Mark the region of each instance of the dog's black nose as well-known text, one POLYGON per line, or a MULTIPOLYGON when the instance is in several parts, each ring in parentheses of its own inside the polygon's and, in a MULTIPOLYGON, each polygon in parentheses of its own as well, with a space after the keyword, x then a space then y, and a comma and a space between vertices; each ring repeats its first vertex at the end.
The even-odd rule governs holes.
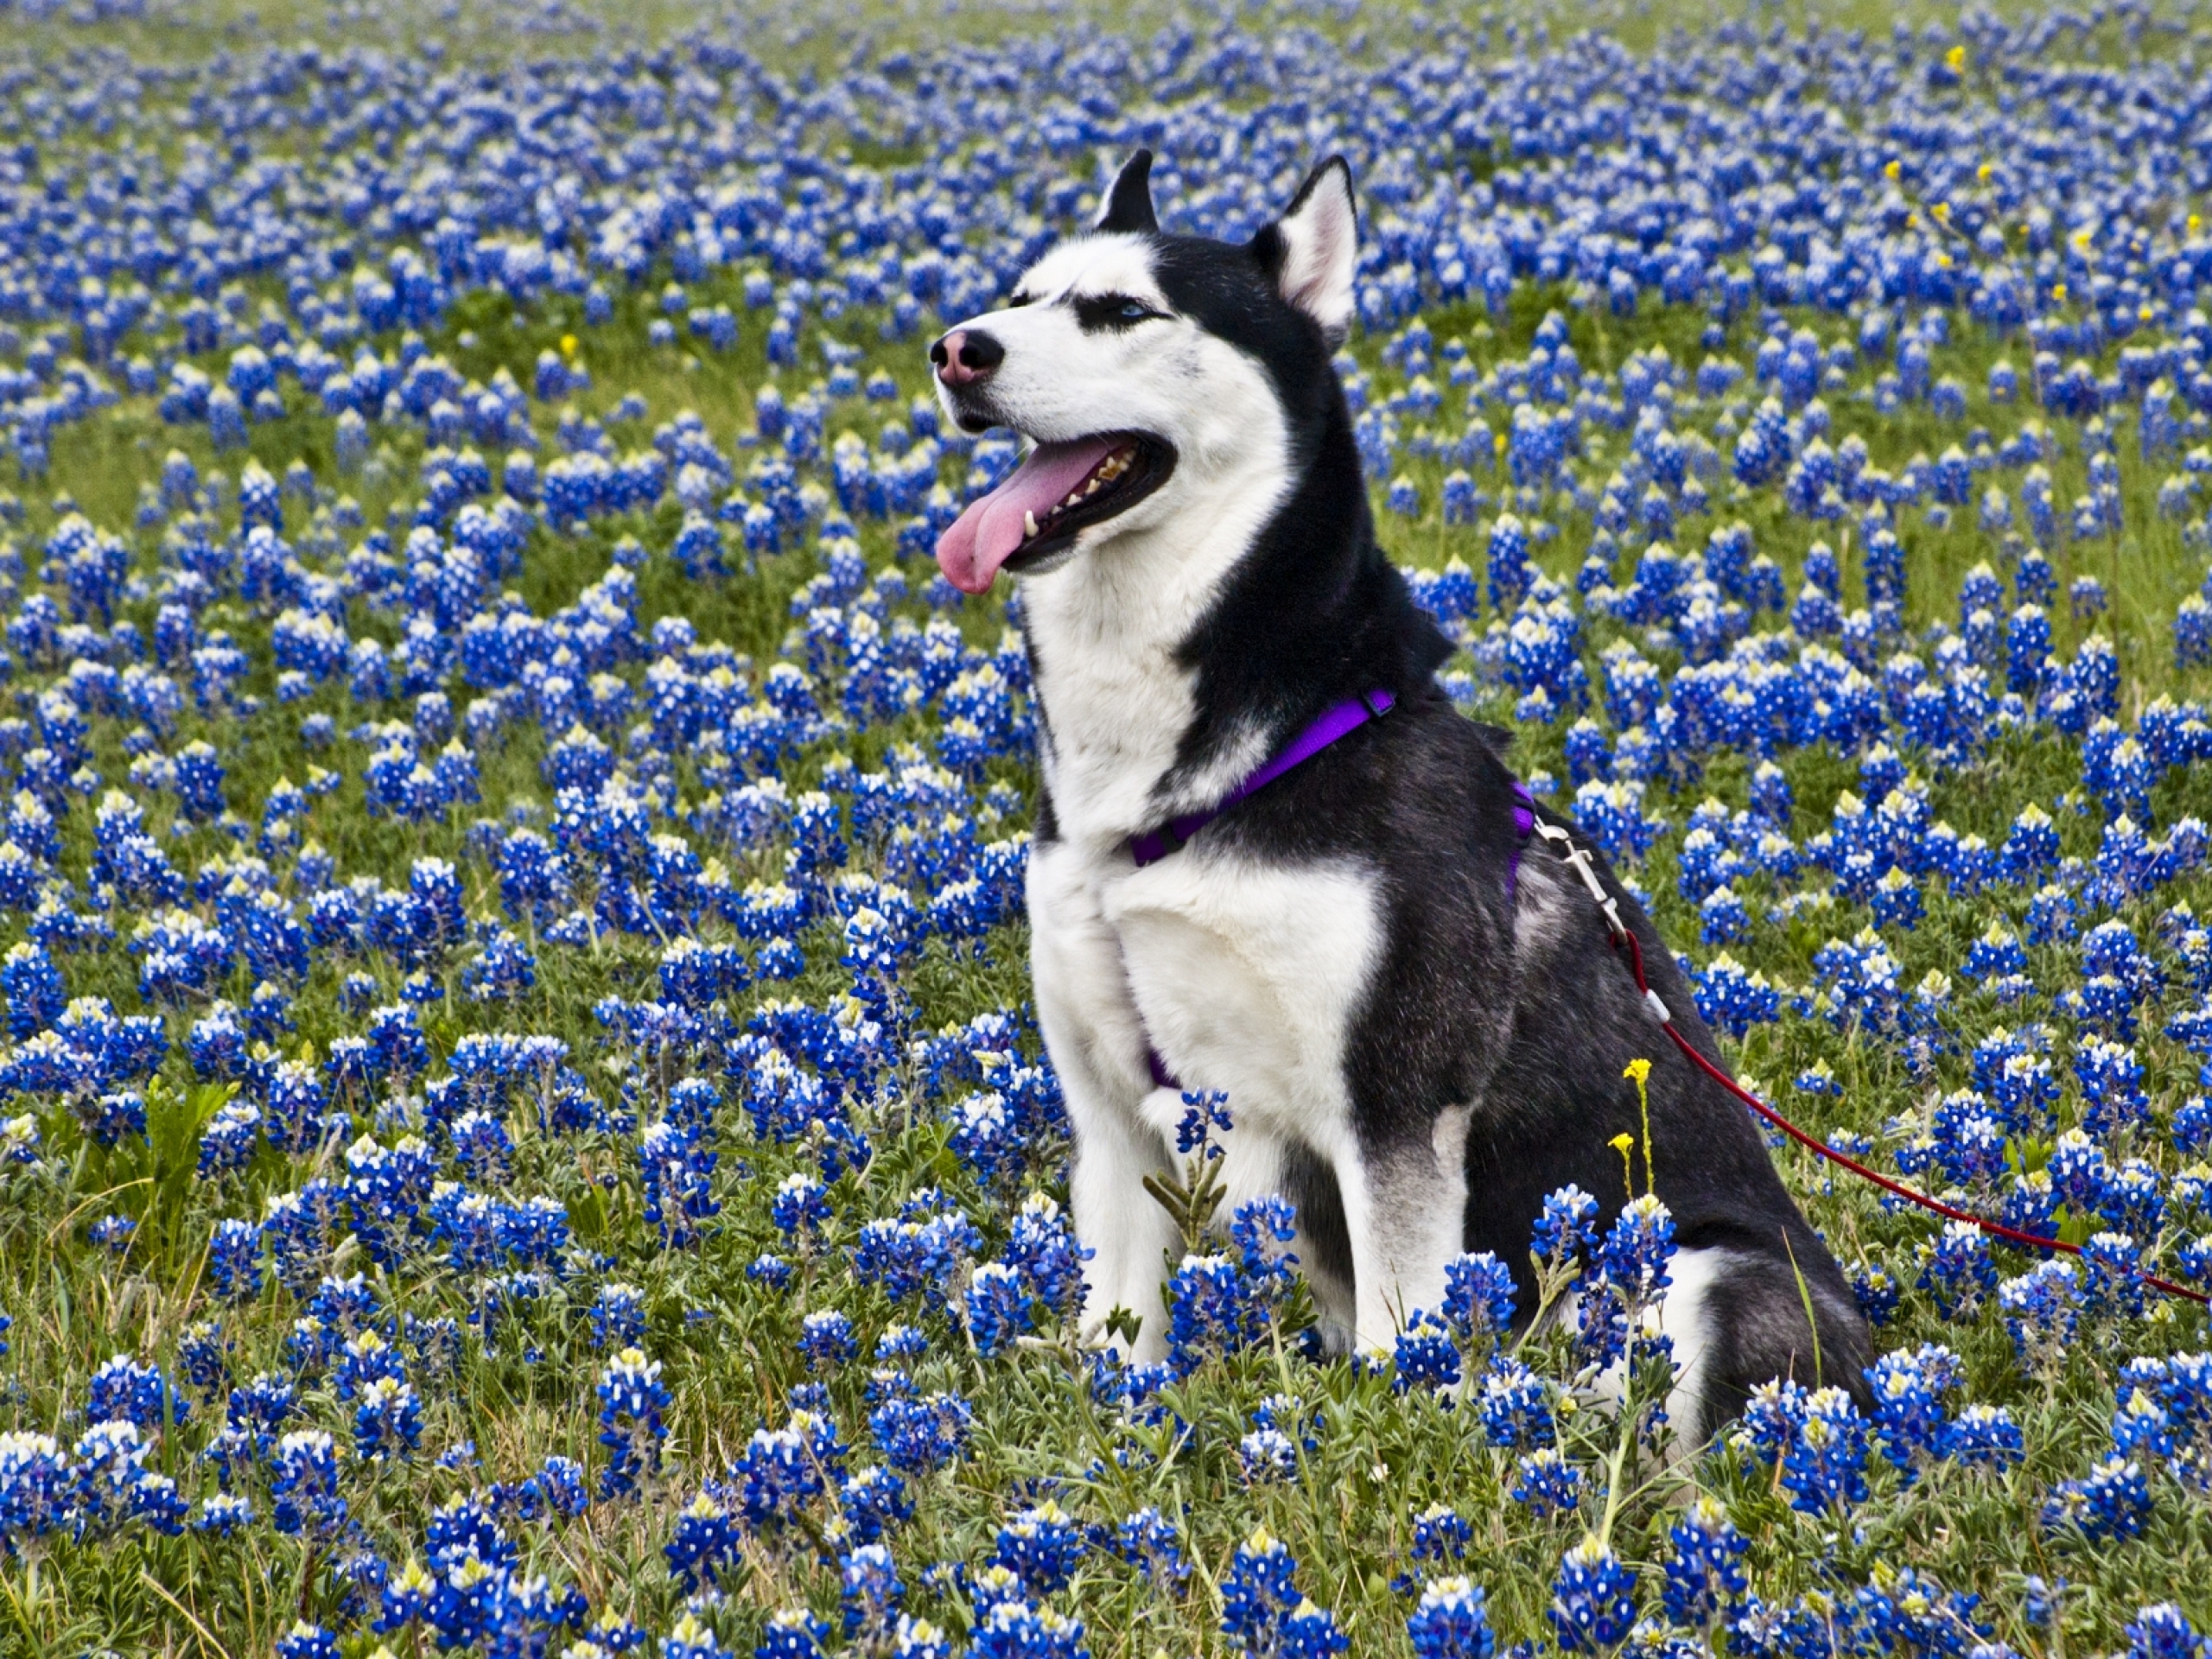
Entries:
POLYGON ((929 355, 939 379, 949 387, 969 386, 988 378, 1004 359, 1004 347, 993 335, 976 330, 952 330, 931 346, 929 355))

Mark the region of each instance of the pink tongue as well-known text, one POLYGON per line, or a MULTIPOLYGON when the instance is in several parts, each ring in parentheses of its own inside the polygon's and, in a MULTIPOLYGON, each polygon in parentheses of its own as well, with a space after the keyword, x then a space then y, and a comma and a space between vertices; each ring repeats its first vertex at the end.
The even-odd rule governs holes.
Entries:
POLYGON ((945 576, 963 593, 980 595, 990 588, 999 568, 1018 550, 1025 537, 1024 517, 1033 512, 1040 523, 1054 505, 1081 483, 1116 445, 1109 437, 1097 436, 1037 446, 1004 482, 969 505, 938 541, 935 556, 945 576))

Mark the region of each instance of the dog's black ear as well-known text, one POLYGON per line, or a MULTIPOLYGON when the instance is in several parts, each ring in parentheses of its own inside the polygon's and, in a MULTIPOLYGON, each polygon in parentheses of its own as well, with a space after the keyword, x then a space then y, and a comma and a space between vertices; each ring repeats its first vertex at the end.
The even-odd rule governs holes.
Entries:
POLYGON ((1349 165, 1340 155, 1325 159, 1309 175, 1282 217, 1261 230, 1251 246, 1285 300, 1313 319, 1333 349, 1346 337, 1354 312, 1354 283, 1358 229, 1349 165))
POLYGON ((1157 232, 1158 226, 1150 196, 1148 179, 1154 156, 1148 149, 1140 148, 1125 162, 1110 189, 1096 227, 1099 232, 1149 233, 1157 232))

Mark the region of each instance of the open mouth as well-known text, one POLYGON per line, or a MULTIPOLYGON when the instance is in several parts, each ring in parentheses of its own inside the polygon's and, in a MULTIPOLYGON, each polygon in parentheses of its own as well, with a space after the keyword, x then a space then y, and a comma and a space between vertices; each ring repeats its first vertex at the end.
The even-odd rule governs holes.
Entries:
POLYGON ((1003 483, 968 506, 937 543, 939 567, 957 587, 971 594, 986 592, 1001 569, 1028 569, 1070 546, 1079 531, 1128 511, 1164 482, 1176 462, 1173 447, 1147 433, 1112 433, 1037 445, 1003 483))

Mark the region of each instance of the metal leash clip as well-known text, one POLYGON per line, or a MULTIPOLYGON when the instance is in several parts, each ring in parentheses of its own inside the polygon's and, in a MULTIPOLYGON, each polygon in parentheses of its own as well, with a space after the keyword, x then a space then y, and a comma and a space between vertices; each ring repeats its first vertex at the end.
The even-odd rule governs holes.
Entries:
POLYGON ((1579 845, 1567 830, 1556 825, 1538 822, 1533 829, 1535 834, 1551 845, 1567 864, 1575 871, 1593 901, 1604 913, 1611 938, 1617 946, 1627 943, 1630 934, 1619 914, 1615 899, 1606 892, 1591 864, 1587 852, 1579 845))

